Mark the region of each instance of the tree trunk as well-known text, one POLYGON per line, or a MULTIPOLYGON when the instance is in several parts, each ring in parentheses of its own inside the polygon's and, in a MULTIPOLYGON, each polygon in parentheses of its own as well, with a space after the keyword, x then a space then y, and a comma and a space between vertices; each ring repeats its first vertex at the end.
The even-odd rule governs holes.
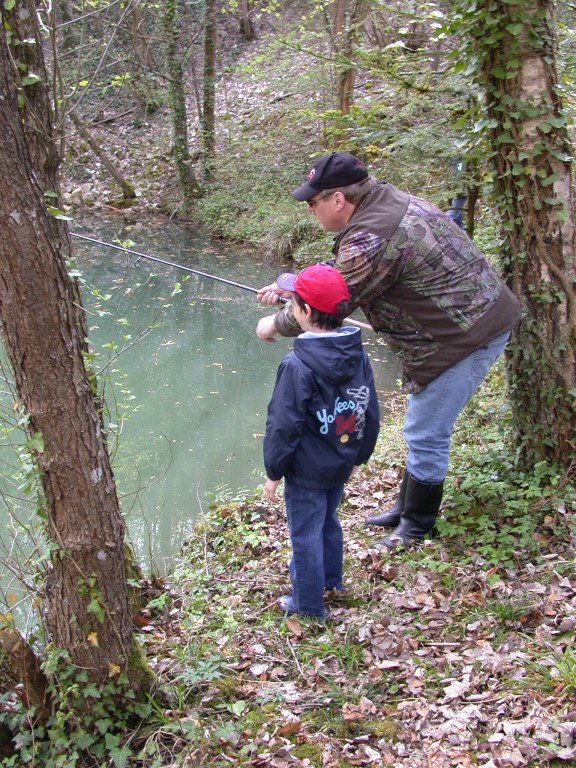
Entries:
POLYGON ((215 152, 215 90, 216 68, 217 35, 216 0, 206 0, 205 9, 205 37, 203 89, 202 131, 204 159, 204 176, 207 181, 213 177, 215 152))
POLYGON ((202 190, 196 178, 193 168, 188 145, 187 114, 181 50, 179 42, 181 28, 177 8, 177 0, 165 0, 165 9, 163 22, 166 36, 166 53, 170 80, 169 95, 173 132, 173 149, 183 200, 184 216, 190 216, 193 209, 194 201, 202 196, 202 190))
POLYGON ((30 645, 26 642, 16 630, 7 626, 0 628, 0 648, 9 664, 12 679, 22 684, 22 688, 17 690, 17 694, 26 708, 35 707, 35 719, 40 722, 45 722, 49 714, 48 697, 47 693, 48 685, 47 679, 41 668, 40 662, 30 645))
POLYGON ((86 141, 94 153, 101 161, 108 172, 121 188, 124 201, 134 200, 136 196, 135 190, 133 186, 124 176, 98 142, 92 135, 88 129, 81 121, 74 112, 69 112, 70 118, 80 134, 86 141))
POLYGON ((141 69, 147 72, 151 72, 157 70, 157 65, 154 59, 151 46, 152 38, 146 34, 145 23, 145 16, 143 10, 142 3, 134 3, 130 10, 130 14, 132 21, 133 38, 132 39, 132 48, 135 60, 141 69))
MULTIPOLYGON (((338 87, 338 107, 343 117, 349 114, 353 99, 357 70, 353 62, 353 48, 358 36, 359 25, 365 17, 366 9, 364 0, 336 0, 333 9, 333 40, 336 63, 336 71, 338 87)), ((348 137, 343 133, 339 138, 340 143, 344 143, 348 137)))
POLYGON ((481 59, 488 96, 488 114, 496 167, 495 185, 504 233, 503 266, 507 280, 523 303, 523 318, 510 347, 513 415, 522 465, 527 468, 542 460, 568 465, 573 458, 576 447, 576 421, 574 393, 576 382, 575 346, 576 342, 576 225, 568 134, 559 95, 551 0, 517 0, 483 8, 490 28, 476 24, 472 30, 481 59))
POLYGON ((62 33, 62 50, 65 52, 73 50, 78 43, 79 39, 76 29, 76 25, 73 23, 75 14, 72 0, 58 0, 57 7, 60 14, 62 33))
MULTIPOLYGON (((3 95, 0 113, 0 134, 3 142, 0 169, 0 326, 20 398, 29 417, 30 446, 40 471, 48 536, 51 542, 51 563, 46 592, 47 623, 53 645, 69 652, 71 664, 86 670, 91 680, 103 683, 123 670, 138 695, 146 685, 148 669, 130 664, 137 655, 129 607, 124 560, 124 526, 91 379, 86 368, 86 326, 77 284, 68 277, 66 259, 72 253, 68 228, 49 215, 44 199, 45 193, 58 194, 57 164, 53 147, 51 113, 34 2, 26 0, 18 4, 18 20, 27 19, 26 39, 37 41, 31 46, 15 35, 14 14, 2 10, 2 20, 12 28, 13 57, 30 48, 36 57, 34 73, 41 81, 26 88, 27 103, 22 110, 18 103, 18 87, 5 35, 0 35, 0 91, 3 95)), ((29 65, 20 60, 20 71, 28 71, 29 65)))
POLYGON ((131 20, 131 28, 127 26, 127 35, 120 35, 119 39, 126 53, 126 66, 129 70, 131 76, 127 81, 127 85, 133 93, 138 103, 143 106, 147 115, 154 114, 161 105, 162 101, 162 95, 156 78, 151 75, 159 71, 158 66, 153 54, 154 35, 147 31, 147 24, 152 28, 155 14, 150 13, 148 8, 141 0, 137 0, 130 5, 129 16, 131 20))
POLYGON ((240 31, 245 41, 249 42, 254 39, 255 35, 253 22, 250 16, 250 4, 249 0, 239 0, 238 4, 239 22, 240 31))

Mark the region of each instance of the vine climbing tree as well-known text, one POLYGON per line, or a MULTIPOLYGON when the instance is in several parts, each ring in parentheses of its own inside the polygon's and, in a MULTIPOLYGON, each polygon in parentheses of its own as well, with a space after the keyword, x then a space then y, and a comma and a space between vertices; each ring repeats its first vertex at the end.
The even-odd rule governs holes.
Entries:
POLYGON ((510 346, 511 399, 520 463, 527 469, 539 461, 554 461, 569 468, 576 453, 576 224, 572 173, 573 163, 557 70, 552 0, 521 0, 503 3, 458 1, 452 27, 465 41, 459 52, 459 68, 472 73, 486 94, 485 114, 477 125, 488 130, 492 150, 493 180, 501 228, 501 252, 504 274, 523 305, 523 317, 510 346))
MULTIPOLYGON (((69 276, 67 263, 71 250, 69 230, 59 213, 58 149, 53 136, 53 118, 34 0, 21 0, 14 9, 3 5, 0 41, 0 131, 3 143, 0 164, 0 328, 7 357, 11 364, 19 400, 14 406, 25 412, 29 450, 38 469, 40 488, 37 507, 49 545, 49 563, 43 600, 39 601, 48 630, 47 640, 72 677, 78 674, 98 692, 114 683, 117 692, 130 690, 130 695, 144 697, 152 678, 134 635, 125 568, 125 524, 121 513, 103 427, 102 408, 88 362, 87 329, 77 281, 69 276)), ((35 701, 27 689, 30 680, 24 680, 24 701, 35 701)), ((88 700, 79 695, 78 709, 88 708, 88 700)), ((58 707, 54 699, 46 709, 54 711, 58 707)))
POLYGON ((163 22, 166 39, 166 59, 170 77, 168 90, 173 132, 173 152, 182 194, 183 213, 186 218, 190 216, 194 205, 194 201, 202 196, 203 192, 197 179, 189 149, 184 69, 184 64, 187 59, 183 52, 187 45, 184 23, 188 9, 182 7, 178 0, 165 0, 163 22))

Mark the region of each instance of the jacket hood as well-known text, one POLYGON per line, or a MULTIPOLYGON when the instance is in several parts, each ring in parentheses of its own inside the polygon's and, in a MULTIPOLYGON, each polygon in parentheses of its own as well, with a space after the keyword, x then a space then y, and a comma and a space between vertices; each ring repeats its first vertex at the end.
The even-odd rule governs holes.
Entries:
POLYGON ((315 334, 311 335, 304 334, 296 338, 294 342, 294 352, 296 356, 319 376, 330 383, 341 384, 353 378, 356 374, 363 360, 363 349, 360 328, 347 326, 340 328, 336 335, 315 334))
POLYGON ((337 253, 341 241, 349 230, 355 228, 360 218, 362 222, 362 230, 370 232, 378 232, 385 241, 389 240, 393 235, 406 212, 410 201, 410 195, 405 192, 386 182, 380 182, 374 189, 363 198, 352 214, 345 228, 335 236, 332 252, 337 253))

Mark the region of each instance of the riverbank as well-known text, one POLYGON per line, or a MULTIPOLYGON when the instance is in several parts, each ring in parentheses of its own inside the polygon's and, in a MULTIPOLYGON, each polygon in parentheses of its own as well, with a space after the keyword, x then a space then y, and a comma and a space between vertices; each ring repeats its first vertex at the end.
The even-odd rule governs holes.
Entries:
POLYGON ((538 521, 534 515, 514 523, 501 502, 513 491, 501 477, 498 508, 482 505, 457 477, 470 449, 494 462, 498 449, 490 437, 477 432, 478 423, 499 408, 496 392, 486 385, 458 426, 440 537, 417 548, 391 554, 372 545, 379 532, 363 529, 363 517, 393 500, 400 475, 399 441, 404 399, 399 396, 387 419, 376 456, 347 488, 341 512, 345 538, 345 593, 327 596, 325 625, 298 616, 285 619, 277 609, 278 598, 289 591, 288 566, 290 550, 283 506, 266 504, 263 497, 207 509, 183 550, 171 585, 157 595, 143 620, 142 639, 169 702, 156 732, 137 735, 133 744, 153 743, 165 762, 191 766, 365 766, 419 767, 576 766, 576 664, 572 645, 576 620, 575 529, 574 512, 559 503, 538 521), (479 553, 495 528, 490 555, 479 553))

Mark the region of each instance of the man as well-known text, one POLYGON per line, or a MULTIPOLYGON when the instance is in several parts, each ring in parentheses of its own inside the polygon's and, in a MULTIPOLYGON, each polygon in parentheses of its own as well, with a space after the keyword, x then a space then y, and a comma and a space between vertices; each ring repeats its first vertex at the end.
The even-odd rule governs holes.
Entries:
MULTIPOLYGON (((360 306, 376 332, 382 333, 403 364, 404 388, 409 394, 403 434, 408 448, 406 466, 398 499, 390 510, 367 518, 364 524, 395 528, 375 544, 391 548, 427 537, 432 531, 440 508, 454 422, 507 344, 511 328, 520 320, 520 303, 462 229, 435 205, 370 176, 359 159, 341 151, 323 157, 312 166, 307 182, 293 192, 295 199, 306 203, 324 229, 335 234, 332 264, 342 273, 350 293, 350 313, 360 306)), ((260 319, 256 334, 265 341, 274 341, 275 334, 294 336, 300 332, 289 304, 279 312, 260 319)), ((257 293, 262 302, 272 304, 286 294, 274 284, 263 288, 257 293)))

